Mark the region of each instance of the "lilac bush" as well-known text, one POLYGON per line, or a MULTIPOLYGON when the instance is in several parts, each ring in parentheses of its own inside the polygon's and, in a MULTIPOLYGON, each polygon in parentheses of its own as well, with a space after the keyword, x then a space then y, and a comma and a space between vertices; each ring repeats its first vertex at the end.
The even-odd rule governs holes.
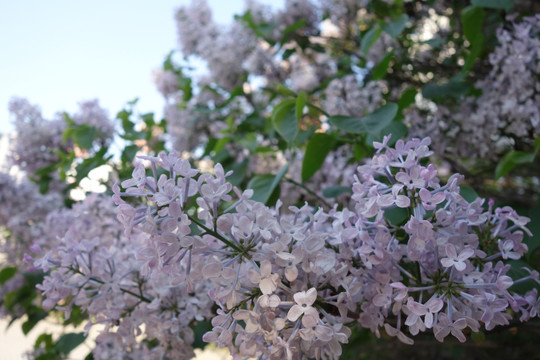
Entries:
POLYGON ((228 182, 222 166, 216 163, 212 173, 202 173, 175 153, 140 157, 130 178, 115 186, 113 199, 118 208, 118 222, 111 219, 112 203, 92 196, 73 209, 73 219, 56 249, 36 256, 33 265, 45 271, 53 269, 40 286, 46 307, 51 308, 60 302, 67 312, 72 304, 80 305, 92 317, 87 327, 102 323, 107 325, 98 337, 94 357, 101 358, 119 357, 172 358, 190 358, 192 335, 189 324, 196 319, 211 319, 213 328, 202 339, 228 349, 239 357, 279 358, 338 358, 351 333, 350 326, 366 327, 379 336, 381 329, 408 345, 419 332, 433 331, 436 340, 443 341, 449 334, 464 342, 466 333, 508 324, 511 317, 509 308, 524 321, 538 314, 538 298, 535 289, 521 295, 512 290, 512 285, 527 281, 539 281, 539 273, 533 270, 526 276, 512 279, 508 259, 519 259, 528 249, 522 241, 529 220, 508 207, 496 208, 479 197, 471 203, 460 195, 461 174, 453 174, 443 186, 433 164, 421 165, 430 154, 430 138, 398 141, 394 147, 388 146, 389 136, 373 146, 378 150, 373 158, 358 168, 354 177, 350 206, 326 210, 308 205, 282 209, 280 200, 273 208, 251 200, 252 190, 240 190, 228 182), (142 336, 149 340, 156 338, 160 344, 150 349, 136 339, 142 336), (387 213, 400 210, 404 218, 389 220, 387 213), (211 308, 217 306, 217 315, 212 315, 211 308))
POLYGON ((97 100, 82 102, 75 114, 59 113, 52 121, 43 118, 38 107, 16 97, 9 104, 17 132, 10 139, 8 167, 0 175, 0 317, 12 320, 22 317, 24 334, 44 319, 81 328, 59 335, 41 333, 27 357, 41 360, 66 358, 72 349, 86 341, 94 359, 189 359, 208 342, 229 350, 235 359, 345 359, 383 355, 371 345, 392 342, 419 352, 424 344, 452 347, 471 340, 503 352, 506 342, 495 343, 493 333, 519 332, 520 356, 529 355, 523 328, 536 323, 539 310, 537 170, 540 147, 537 115, 538 15, 534 3, 509 1, 460 3, 444 1, 286 1, 282 10, 247 0, 244 11, 228 26, 217 25, 205 0, 198 0, 175 11, 182 61, 173 50, 153 75, 157 90, 164 96, 164 120, 137 111, 137 100, 129 101, 113 122, 97 100), (99 170, 108 172, 99 190, 90 188, 99 170), (205 75, 193 75, 194 60, 206 63, 205 75))

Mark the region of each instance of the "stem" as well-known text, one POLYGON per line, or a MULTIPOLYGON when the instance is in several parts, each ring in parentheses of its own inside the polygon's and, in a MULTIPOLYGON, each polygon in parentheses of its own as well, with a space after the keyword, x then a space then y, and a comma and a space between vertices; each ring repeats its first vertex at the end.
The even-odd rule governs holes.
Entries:
MULTIPOLYGON (((245 252, 244 251, 236 245, 215 231, 210 229, 190 215, 187 215, 190 220, 197 225, 203 229, 207 233, 213 236, 238 252, 238 253, 242 254, 245 252)), ((247 256, 247 254, 244 254, 245 255, 247 256)))
POLYGON ((333 207, 328 203, 328 202, 313 191, 302 184, 297 182, 294 180, 290 178, 285 178, 286 181, 295 185, 303 189, 309 193, 310 194, 314 196, 321 201, 324 205, 330 209, 333 207))
MULTIPOLYGON (((129 294, 137 298, 142 301, 146 302, 147 303, 151 303, 151 300, 142 295, 143 294, 139 295, 129 290, 119 287, 120 290, 124 293, 129 294)), ((105 282, 99 279, 92 276, 91 277, 90 275, 89 280, 94 281, 100 284, 105 284, 105 282)), ((69 269, 81 275, 86 276, 86 274, 85 274, 79 270, 72 267, 69 268, 69 269)))

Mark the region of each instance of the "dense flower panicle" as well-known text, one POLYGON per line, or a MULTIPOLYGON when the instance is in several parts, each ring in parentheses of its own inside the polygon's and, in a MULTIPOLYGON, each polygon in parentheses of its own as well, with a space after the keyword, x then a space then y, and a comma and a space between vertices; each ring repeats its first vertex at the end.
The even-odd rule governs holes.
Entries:
POLYGON ((114 125, 108 115, 107 111, 100 106, 98 99, 87 101, 79 102, 79 111, 73 114, 72 118, 75 123, 79 125, 85 124, 94 127, 98 132, 99 138, 106 140, 111 138, 114 133, 114 125))
POLYGON ((164 70, 158 69, 159 70, 154 70, 153 75, 153 80, 158 90, 165 98, 169 98, 170 96, 175 94, 178 90, 179 84, 179 79, 173 71, 168 70, 164 70))
POLYGON ((176 14, 177 27, 182 53, 186 56, 197 54, 201 51, 200 38, 204 36, 209 36, 215 33, 216 31, 215 25, 212 19, 212 12, 206 1, 202 0, 192 1, 190 6, 180 8, 176 14))
MULTIPOLYGON (((216 118, 220 118, 220 111, 215 111, 216 101, 206 99, 199 92, 203 92, 206 85, 213 89, 214 96, 238 90, 241 86, 246 93, 247 103, 241 104, 239 109, 264 109, 269 101, 258 103, 256 98, 259 92, 252 92, 252 88, 258 88, 262 85, 271 88, 284 83, 294 91, 314 91, 328 107, 330 113, 351 113, 355 116, 362 116, 376 109, 380 103, 384 84, 377 82, 369 82, 364 86, 350 76, 332 81, 332 86, 326 86, 338 72, 338 62, 327 53, 309 48, 299 48, 292 39, 299 37, 309 38, 324 48, 332 49, 334 39, 324 34, 321 24, 327 13, 342 7, 351 8, 347 18, 347 26, 355 23, 361 4, 321 4, 307 0, 288 0, 282 10, 275 10, 256 1, 247 1, 245 7, 254 23, 265 23, 268 27, 267 38, 261 38, 240 16, 231 25, 221 26, 212 19, 211 11, 206 1, 199 0, 178 9, 176 16, 181 51, 186 56, 197 56, 206 62, 210 81, 201 81, 201 86, 193 89, 193 98, 183 101, 178 92, 178 83, 170 70, 155 72, 155 84, 167 100, 165 114, 168 129, 177 151, 192 150, 203 142, 199 140, 200 128, 215 123, 216 118), (199 111, 206 108, 211 110, 213 118, 206 120, 208 111, 199 111), (291 53, 284 58, 283 49, 291 53), (345 98, 339 93, 346 90, 345 98), (283 47, 277 45, 284 40, 283 47), (290 27, 297 29, 291 33, 290 27)), ((368 54, 375 64, 385 54, 388 47, 387 34, 382 33, 368 54)), ((229 114, 235 114, 236 106, 227 107, 229 114)), ((212 137, 221 138, 220 129, 215 130, 212 137)), ((234 105, 240 97, 235 97, 234 105)))
POLYGON ((324 102, 324 108, 330 115, 344 115, 361 117, 372 112, 379 107, 382 101, 382 93, 384 86, 384 82, 370 82, 363 86, 356 75, 348 75, 344 77, 332 80, 329 84, 325 91, 326 98, 324 102))
POLYGON ((70 210, 50 215, 50 221, 68 219, 63 225, 51 229, 57 237, 56 244, 46 243, 52 248, 48 251, 43 251, 42 247, 37 248, 34 266, 49 273, 38 287, 45 299, 42 305, 47 309, 65 310, 68 318, 72 307, 76 305, 87 311, 90 321, 86 327, 87 331, 96 324, 105 325, 96 340, 96 348, 93 353, 95 358, 102 359, 131 357, 136 358, 160 359, 164 357, 189 359, 192 355, 193 333, 189 326, 192 321, 207 318, 210 314, 211 300, 205 295, 209 287, 204 283, 197 283, 193 287, 171 282, 175 280, 161 272, 145 278, 140 270, 144 261, 133 256, 133 248, 144 248, 144 242, 140 234, 131 234, 129 241, 123 234, 122 225, 115 218, 115 205, 109 198, 93 194, 70 210), (159 339, 159 345, 150 349, 140 338, 159 339))
POLYGON ((52 212, 62 208, 62 199, 60 195, 53 193, 44 195, 40 193, 38 187, 34 184, 25 179, 18 180, 14 179, 11 175, 0 173, 0 202, 2 205, 0 208, 0 227, 7 232, 2 231, 0 235, 0 251, 7 256, 3 263, 10 266, 17 266, 22 265, 22 260, 24 253, 30 252, 30 248, 36 239, 40 239, 47 236, 47 216, 52 212))
MULTIPOLYGON (((9 110, 14 122, 17 137, 10 142, 11 146, 9 156, 10 163, 15 165, 30 175, 41 169, 54 164, 60 160, 56 152, 59 151, 66 152, 73 148, 73 143, 62 138, 67 125, 64 113, 57 113, 52 120, 44 119, 39 108, 31 104, 24 98, 11 98, 9 105, 9 110)), ((113 123, 108 116, 107 111, 100 107, 98 100, 80 102, 78 111, 70 117, 76 125, 87 125, 93 127, 97 130, 96 136, 100 145, 106 145, 111 139, 114 129, 113 123)))
MULTIPOLYGON (((47 218, 49 214, 61 208, 63 204, 60 195, 54 193, 42 195, 36 185, 24 179, 17 180, 10 175, 0 172, 0 250, 2 267, 17 267, 20 271, 15 274, 13 278, 0 285, 0 298, 4 299, 8 293, 16 291, 26 284, 21 271, 30 270, 25 262, 25 254, 31 252, 35 239, 42 239, 48 236, 47 218)), ((7 316, 20 316, 24 315, 24 309, 16 304, 14 308, 7 309, 4 300, 0 306, 0 318, 7 316)))
POLYGON ((98 336, 97 358, 111 357, 110 349, 118 347, 127 355, 152 357, 169 356, 175 347, 187 351, 193 338, 189 325, 191 321, 211 318, 210 311, 213 304, 218 307, 217 315, 212 318, 213 329, 202 338, 228 348, 237 356, 276 359, 316 358, 337 359, 350 334, 348 326, 361 325, 380 335, 381 330, 409 345, 419 332, 432 331, 436 339, 442 341, 450 334, 464 342, 466 333, 509 323, 509 308, 523 321, 538 315, 539 303, 537 291, 532 290, 521 296, 513 292, 511 285, 530 280, 539 281, 536 270, 521 279, 511 279, 506 259, 519 259, 527 250, 523 237, 528 219, 519 216, 510 207, 496 208, 480 199, 468 203, 460 194, 461 175, 452 175, 444 185, 438 180, 436 167, 423 161, 431 155, 429 138, 397 141, 394 147, 388 146, 389 137, 374 145, 377 153, 355 173, 350 205, 328 210, 290 206, 287 213, 280 201, 272 208, 251 200, 252 190, 241 191, 229 183, 221 165, 216 163, 212 173, 201 173, 174 153, 142 158, 150 171, 138 162, 131 178, 113 188, 118 217, 125 230, 109 220, 108 225, 80 232, 81 220, 92 215, 88 205, 74 208, 72 224, 60 241, 57 251, 36 258, 34 265, 52 271, 40 287, 50 308, 64 299, 82 307, 95 317, 92 323, 104 323, 107 329, 98 336), (136 340, 143 323, 146 339, 156 335, 160 346, 149 348, 136 340), (163 318, 173 322, 155 327, 163 318), (127 199, 142 199, 139 207, 127 199))
MULTIPOLYGON (((130 178, 120 179, 112 186, 112 197, 94 194, 66 207, 59 193, 40 194, 36 185, 0 173, 0 253, 2 265, 17 267, 19 272, 0 284, 0 317, 25 315, 21 305, 4 305, 2 299, 25 285, 27 271, 44 273, 38 288, 43 309, 65 312, 65 317, 88 315, 85 331, 97 331, 94 359, 191 359, 197 330, 203 321, 212 324, 201 340, 229 349, 235 359, 339 359, 354 327, 368 328, 375 336, 389 336, 409 345, 423 332, 442 342, 450 336, 463 343, 471 333, 506 325, 515 317, 524 322, 540 315, 540 299, 537 288, 518 293, 521 283, 540 283, 540 273, 528 268, 512 269, 528 251, 529 221, 509 206, 495 207, 494 199, 470 198, 461 192, 464 176, 443 171, 429 161, 434 152, 458 163, 497 160, 509 149, 529 151, 540 130, 540 35, 540 15, 519 19, 513 15, 495 32, 499 43, 489 57, 490 69, 483 75, 468 68, 476 49, 457 34, 450 17, 455 8, 442 1, 413 5, 391 0, 285 0, 283 10, 246 0, 246 12, 224 27, 214 21, 207 0, 195 0, 175 13, 182 55, 204 61, 209 74, 194 81, 189 67, 177 66, 169 55, 163 69, 152 74, 156 87, 165 99, 166 142, 175 150, 136 158, 130 178), (400 103, 392 126, 404 116, 410 138, 393 142, 390 134, 373 143, 372 149, 364 143, 377 134, 343 135, 332 116, 363 118, 388 101, 400 103), (448 78, 457 67, 477 82, 465 98, 459 99, 460 86, 451 86, 451 100, 416 95, 413 107, 407 108, 418 88, 435 77, 432 64, 442 64, 442 78, 448 78), (238 188, 257 175, 281 173, 273 207, 257 201, 259 190, 238 188), (303 169, 312 131, 325 131, 324 162, 307 181, 303 169), (295 140, 284 142, 278 130, 285 111, 294 119, 295 140), (356 162, 366 151, 375 153, 371 158, 356 162), (465 53, 472 55, 461 65, 465 53), (456 102, 458 112, 447 103, 456 102)), ((32 179, 38 170, 57 164, 66 153, 73 167, 60 166, 71 180, 96 159, 89 158, 98 147, 106 151, 113 139, 115 126, 97 100, 80 103, 78 112, 44 119, 39 108, 15 97, 8 106, 18 134, 10 147, 10 162, 32 179), (86 152, 76 137, 65 139, 70 132, 96 129, 96 140, 86 152)), ((142 152, 139 131, 120 137, 134 143, 123 151, 119 174, 133 151, 142 152)), ((51 175, 65 190, 72 188, 51 175)), ((45 350, 43 342, 33 355, 45 350)), ((491 40, 481 46, 489 50, 491 40)), ((11 276, 12 268, 1 274, 11 276)))
POLYGON ((436 140, 438 153, 474 159, 482 158, 489 159, 498 159, 518 142, 521 147, 532 147, 532 138, 540 133, 540 88, 537 81, 540 70, 540 55, 537 50, 540 46, 540 15, 522 18, 521 22, 514 22, 510 28, 498 28, 497 33, 498 45, 488 58, 491 68, 487 76, 476 83, 476 87, 482 91, 478 98, 472 97, 465 98, 456 110, 440 104, 430 116, 432 122, 426 122, 426 116, 418 116, 416 109, 408 111, 408 122, 412 124, 414 136, 428 134, 436 140))
POLYGON ((30 104, 26 99, 20 98, 11 98, 9 105, 9 110, 12 115, 17 136, 11 144, 10 162, 18 166, 23 170, 32 173, 42 168, 50 165, 58 161, 58 157, 52 150, 64 148, 62 138, 62 134, 66 125, 63 119, 47 120, 43 118, 39 107, 30 104))

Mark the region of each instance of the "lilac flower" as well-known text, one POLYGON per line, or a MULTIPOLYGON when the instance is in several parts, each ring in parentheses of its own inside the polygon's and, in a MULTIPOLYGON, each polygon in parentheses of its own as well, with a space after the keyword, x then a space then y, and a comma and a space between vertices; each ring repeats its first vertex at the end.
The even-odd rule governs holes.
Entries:
POLYGON ((437 204, 439 204, 445 200, 445 194, 442 192, 438 192, 433 195, 427 189, 423 188, 419 191, 419 195, 422 202, 422 204, 426 210, 433 210, 435 209, 437 204))
POLYGON ((440 313, 438 317, 438 323, 434 327, 434 336, 438 341, 443 342, 444 338, 450 334, 457 338, 461 342, 465 342, 466 338, 462 331, 463 329, 467 327, 467 322, 465 318, 460 318, 453 322, 449 318, 445 313, 440 313))
POLYGON ((308 289, 310 290, 298 292, 294 294, 294 299, 295 303, 290 309, 287 315, 287 319, 294 322, 301 316, 308 313, 313 314, 318 314, 317 310, 312 306, 315 302, 317 298, 317 289, 313 288, 308 289))
POLYGON ((445 247, 447 257, 440 260, 442 265, 447 268, 454 266, 456 270, 461 271, 465 270, 466 266, 465 260, 466 260, 474 255, 474 250, 471 248, 464 248, 458 255, 455 246, 451 244, 447 244, 445 247))
POLYGON ((280 276, 276 273, 272 273, 272 266, 270 262, 265 260, 261 263, 260 274, 255 271, 250 271, 250 279, 253 283, 258 284, 261 291, 264 295, 268 295, 272 294, 280 283, 280 276))
POLYGON ((404 324, 409 325, 414 325, 416 322, 416 317, 424 316, 424 323, 427 329, 433 327, 433 316, 441 310, 445 303, 438 297, 433 297, 424 304, 416 302, 410 298, 407 303, 407 306, 411 313, 404 324))

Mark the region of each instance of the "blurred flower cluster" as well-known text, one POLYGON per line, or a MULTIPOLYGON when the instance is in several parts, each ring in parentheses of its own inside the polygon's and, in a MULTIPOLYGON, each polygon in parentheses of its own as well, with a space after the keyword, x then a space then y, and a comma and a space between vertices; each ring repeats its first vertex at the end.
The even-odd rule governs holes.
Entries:
MULTIPOLYGON (((538 203, 539 185, 540 119, 538 95, 540 8, 528 0, 487 2, 348 0, 286 0, 280 9, 251 0, 229 26, 216 23, 206 0, 195 0, 175 12, 181 55, 173 50, 151 75, 164 100, 163 120, 152 113, 140 113, 133 99, 112 119, 96 100, 80 102, 78 111, 58 113, 52 120, 44 119, 39 108, 18 97, 8 104, 17 131, 9 139, 7 167, 0 175, 0 316, 11 321, 21 317, 25 334, 44 319, 81 327, 62 334, 40 334, 27 357, 43 360, 68 358, 70 351, 86 341, 95 359, 191 359, 195 349, 211 343, 229 350, 235 359, 353 359, 370 354, 362 349, 380 341, 407 344, 447 342, 456 346, 472 337, 495 352, 505 347, 490 330, 520 329, 536 322, 540 308, 538 203), (203 61, 206 71, 193 70, 203 61)), ((517 350, 523 359, 532 354, 523 340, 517 350)), ((520 330, 516 342, 529 335, 520 330)), ((531 337, 539 330, 529 326, 531 337)))

